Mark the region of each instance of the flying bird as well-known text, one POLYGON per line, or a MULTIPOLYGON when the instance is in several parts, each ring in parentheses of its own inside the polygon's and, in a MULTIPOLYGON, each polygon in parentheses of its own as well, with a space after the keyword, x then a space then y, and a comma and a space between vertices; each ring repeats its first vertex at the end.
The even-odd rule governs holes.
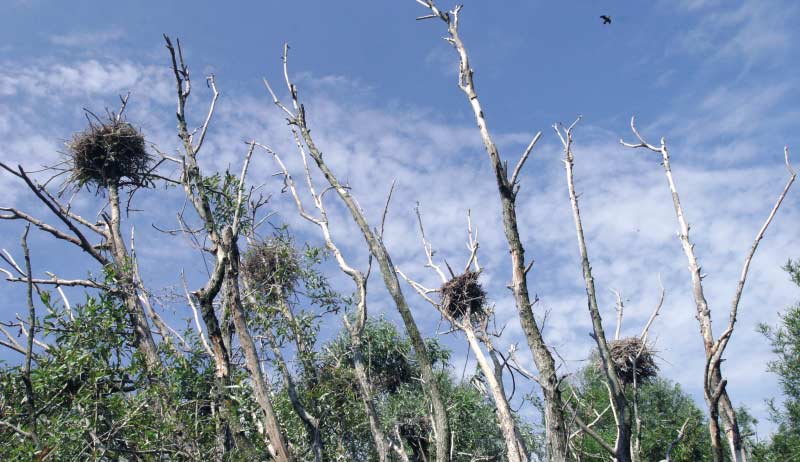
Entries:
POLYGON ((612 21, 610 16, 606 15, 601 15, 600 17, 603 21, 603 23, 604 25, 611 24, 612 21))

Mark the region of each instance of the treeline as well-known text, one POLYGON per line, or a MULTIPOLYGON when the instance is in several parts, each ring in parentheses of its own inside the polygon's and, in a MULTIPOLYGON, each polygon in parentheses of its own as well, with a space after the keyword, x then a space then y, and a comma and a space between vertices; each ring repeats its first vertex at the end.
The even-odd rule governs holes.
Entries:
MULTIPOLYGON (((714 333, 703 277, 671 167, 666 139, 650 144, 631 120, 632 143, 622 145, 647 151, 661 162, 677 222, 706 363, 696 374, 704 395, 702 411, 677 385, 659 376, 657 360, 649 334, 665 294, 637 337, 620 338, 623 304, 619 296, 617 328, 612 335, 602 317, 575 184, 574 132, 579 121, 554 127, 564 151, 565 183, 574 224, 594 348, 593 358, 578 374, 564 374, 557 356, 545 338, 528 274, 533 264, 520 233, 517 201, 526 162, 542 135, 538 132, 513 165, 501 156, 480 103, 467 50, 459 32, 460 7, 444 12, 431 0, 419 0, 425 19, 444 27, 459 64, 458 84, 474 116, 489 162, 501 212, 497 222, 507 243, 513 305, 525 345, 505 352, 495 345, 504 330, 496 325, 491 296, 481 283, 482 267, 478 235, 467 212, 466 251, 461 265, 440 258, 425 233, 423 215, 417 208, 420 256, 437 282, 432 288, 397 269, 383 238, 392 188, 376 221, 370 221, 351 188, 328 162, 308 122, 306 105, 288 67, 288 46, 284 47, 281 91, 264 81, 277 111, 285 117, 295 154, 292 164, 260 140, 249 141, 237 171, 206 172, 207 138, 219 96, 213 74, 205 79, 213 99, 192 117, 187 115, 193 83, 180 43, 164 36, 175 89, 178 154, 151 144, 123 115, 129 98, 122 97, 120 109, 100 115, 87 111, 88 127, 68 141, 62 162, 52 171, 36 171, 0 163, 1 168, 35 201, 34 210, 0 207, 0 218, 25 224, 18 253, 1 253, 6 280, 24 288, 26 312, 2 324, 0 344, 16 359, 3 364, 0 376, 0 457, 4 460, 165 460, 380 461, 470 461, 547 462, 613 460, 617 462, 789 460, 798 455, 800 314, 790 309, 777 327, 761 326, 777 355, 770 368, 779 375, 788 400, 771 405, 779 431, 765 442, 755 438, 753 418, 730 397, 723 369, 725 351, 735 332, 740 301, 754 253, 796 178, 787 149, 784 153, 789 178, 745 257, 726 325, 714 333), (174 186, 183 196, 174 206, 180 228, 164 231, 164 239, 184 239, 196 248, 208 270, 203 281, 190 283, 180 274, 179 305, 192 321, 183 328, 172 326, 141 275, 136 251, 143 245, 126 225, 140 194, 162 194, 159 185, 174 186), (254 154, 274 160, 282 192, 323 244, 319 248, 302 244, 280 222, 266 232, 268 198, 247 180, 254 154), (87 278, 74 279, 31 264, 28 233, 41 233, 88 257, 87 278), (465 340, 476 369, 455 371, 449 351, 419 330, 411 297, 436 309, 449 333, 465 340), (333 236, 326 206, 334 200, 358 231, 345 245, 333 236), (367 284, 382 284, 389 294, 379 307, 397 313, 397 326, 375 315, 367 284), (369 262, 358 268, 346 247, 361 244, 369 262), (84 217, 71 201, 78 195, 100 213, 84 217), (327 260, 329 269, 347 277, 335 288, 321 267, 327 260), (69 300, 62 287, 85 289, 86 300, 69 300), (535 370, 527 370, 520 355, 531 359, 535 370), (194 128, 187 120, 203 120, 194 128)), ((786 266, 796 283, 800 278, 796 263, 786 266)))

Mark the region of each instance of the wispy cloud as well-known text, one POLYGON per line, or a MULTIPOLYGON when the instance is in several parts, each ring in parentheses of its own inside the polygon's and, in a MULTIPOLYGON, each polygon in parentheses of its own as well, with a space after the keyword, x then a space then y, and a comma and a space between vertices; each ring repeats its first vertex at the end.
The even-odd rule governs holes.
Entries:
POLYGON ((789 2, 766 2, 755 0, 749 0, 733 5, 729 2, 722 2, 710 0, 686 0, 679 4, 694 14, 701 13, 700 19, 677 41, 683 50, 711 59, 722 59, 743 60, 749 63, 772 60, 791 43, 798 12, 797 6, 789 2))
POLYGON ((81 47, 96 46, 100 44, 105 44, 119 40, 125 37, 125 31, 121 29, 109 29, 107 30, 74 32, 70 33, 50 36, 49 41, 53 44, 68 47, 81 47))
POLYGON ((48 104, 60 104, 71 98, 83 96, 96 96, 134 92, 138 98, 161 101, 167 101, 170 96, 169 75, 165 66, 145 65, 123 60, 100 59, 90 59, 75 62, 55 61, 40 63, 4 63, 0 72, 0 96, 8 98, 16 96, 27 100, 47 98, 48 104))

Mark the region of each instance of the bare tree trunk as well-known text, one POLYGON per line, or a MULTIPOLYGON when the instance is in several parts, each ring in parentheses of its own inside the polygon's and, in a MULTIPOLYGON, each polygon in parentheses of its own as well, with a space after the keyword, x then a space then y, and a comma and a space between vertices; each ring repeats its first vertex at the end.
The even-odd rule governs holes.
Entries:
MULTIPOLYGON (((232 340, 233 330, 229 313, 222 311, 225 316, 221 325, 213 304, 229 278, 226 272, 230 264, 229 250, 222 244, 220 229, 228 223, 218 223, 215 218, 206 185, 197 160, 198 154, 203 146, 204 138, 213 116, 219 94, 212 74, 206 81, 213 93, 212 99, 203 124, 197 131, 189 132, 185 116, 185 106, 191 92, 191 83, 189 71, 183 60, 182 52, 179 41, 176 50, 168 36, 163 35, 169 52, 176 85, 178 134, 184 148, 184 156, 179 163, 181 167, 181 181, 185 194, 203 224, 203 230, 212 247, 207 251, 214 256, 215 262, 213 270, 205 285, 192 294, 197 298, 210 343, 210 354, 215 364, 215 399, 219 404, 222 423, 219 438, 223 443, 219 452, 223 455, 231 450, 231 443, 251 447, 250 441, 240 430, 240 426, 235 417, 229 389, 230 384, 232 340)), ((254 146, 252 143, 245 159, 238 189, 237 207, 241 206, 243 185, 254 146)), ((233 240, 238 239, 238 228, 239 212, 238 208, 231 225, 235 230, 233 240)), ((225 308, 232 309, 229 302, 225 308)), ((226 297, 229 301, 234 298, 226 297)))
POLYGON ((790 163, 788 148, 784 148, 785 165, 789 173, 789 179, 786 184, 758 233, 745 259, 744 265, 731 306, 728 327, 719 338, 714 338, 710 309, 706 300, 702 283, 703 275, 689 235, 690 228, 685 217, 671 170, 669 153, 665 139, 662 137, 658 146, 647 143, 639 133, 633 117, 630 124, 632 131, 639 142, 632 144, 619 140, 624 146, 632 148, 644 148, 660 154, 680 230, 679 237, 682 248, 688 260, 697 315, 706 356, 706 366, 704 372, 704 394, 709 410, 709 428, 715 462, 723 462, 723 455, 719 424, 720 419, 728 442, 732 462, 746 462, 747 457, 734 408, 726 389, 727 381, 722 377, 721 366, 723 353, 734 331, 738 310, 750 263, 761 240, 796 178, 796 174, 790 163))
MULTIPOLYGON (((680 230, 679 238, 684 252, 688 260, 692 283, 692 291, 696 306, 698 320, 707 358, 709 362, 714 354, 715 339, 712 331, 710 310, 704 294, 701 271, 697 258, 694 252, 694 246, 689 237, 689 227, 684 214, 673 178, 666 145, 663 139, 660 147, 647 145, 639 136, 632 119, 631 124, 633 131, 641 141, 640 145, 628 145, 634 147, 645 147, 650 148, 662 156, 663 167, 667 178, 680 230)), ((718 406, 723 404, 719 396, 715 399, 712 395, 716 389, 726 397, 725 401, 730 408, 735 419, 735 414, 728 398, 719 368, 710 372, 707 366, 704 375, 704 387, 706 401, 709 407, 710 416, 709 427, 714 458, 715 462, 723 462, 719 430, 718 425, 719 413, 718 406)), ((723 419, 723 423, 732 436, 732 440, 740 440, 738 425, 734 425, 734 421, 723 419)), ((731 445, 731 453, 735 462, 745 462, 744 449, 740 446, 731 445)))
MULTIPOLYGON (((388 449, 387 438, 383 432, 375 405, 372 389, 372 385, 369 380, 364 363, 361 348, 361 339, 359 334, 358 338, 351 341, 351 346, 353 347, 354 365, 354 371, 358 383, 361 399, 367 415, 371 433, 378 457, 379 462, 388 462, 388 449)), ((354 337, 351 332, 351 339, 354 337)))
MULTIPOLYGON (((137 294, 140 288, 135 283, 133 272, 133 265, 120 230, 121 222, 121 209, 118 185, 110 184, 107 189, 110 214, 108 222, 108 235, 114 261, 114 267, 115 275, 118 280, 117 290, 122 293, 122 297, 135 333, 135 342, 137 347, 143 355, 148 374, 152 377, 163 376, 163 364, 160 357, 145 313, 137 294)), ((189 437, 189 433, 185 426, 179 419, 173 407, 167 404, 165 411, 173 421, 180 432, 176 437, 179 447, 194 457, 199 454, 198 449, 195 444, 189 437)))
POLYGON ((273 407, 270 395, 270 388, 261 367, 260 359, 256 347, 249 330, 239 288, 239 256, 238 245, 230 227, 226 227, 223 232, 221 244, 228 254, 225 284, 226 282, 226 294, 230 300, 228 304, 232 312, 233 320, 240 344, 245 356, 246 365, 252 379, 256 400, 264 413, 266 430, 272 455, 279 462, 290 462, 294 460, 290 452, 273 407))
POLYGON ((573 169, 574 165, 574 157, 572 151, 572 130, 580 118, 562 132, 558 125, 554 127, 564 146, 567 183, 575 227, 578 240, 583 276, 585 282, 589 313, 592 321, 593 335, 598 347, 598 351, 609 392, 609 396, 616 423, 617 431, 614 456, 617 462, 631 462, 631 417, 629 412, 624 388, 616 372, 615 366, 611 358, 599 308, 597 303, 595 285, 584 235, 577 196, 574 185, 573 169))
POLYGON ((222 335, 213 305, 213 297, 208 297, 202 290, 197 293, 200 301, 199 306, 209 339, 211 343, 212 356, 215 366, 215 380, 213 396, 214 401, 219 404, 220 421, 218 449, 218 459, 223 460, 225 454, 229 453, 237 441, 241 442, 242 437, 240 433, 238 424, 235 420, 232 403, 229 397, 228 388, 231 384, 230 379, 230 364, 229 351, 224 344, 222 335))
POLYGON ((671 454, 674 449, 678 443, 682 440, 686 433, 686 428, 691 418, 687 418, 684 422, 679 430, 678 430, 676 438, 669 444, 665 455, 665 459, 664 459, 659 462, 671 462, 671 454))
POLYGON ((348 188, 343 187, 324 161, 321 153, 316 147, 304 122, 300 127, 302 135, 311 155, 327 180, 336 191, 347 207, 352 217, 360 229, 364 238, 367 243, 372 254, 378 262, 383 276, 384 282, 401 316, 421 370, 423 388, 430 397, 433 408, 434 427, 436 431, 436 461, 450 461, 450 434, 445 405, 440 393, 425 342, 418 328, 402 291, 395 269, 388 252, 382 241, 375 236, 357 204, 350 194, 348 188))
POLYGON ((723 447, 720 435, 721 434, 719 426, 719 405, 710 405, 709 408, 710 415, 709 416, 709 430, 711 437, 712 458, 716 462, 722 462, 725 460, 723 447))
POLYGON ((434 431, 436 436, 436 462, 448 462, 451 456, 450 445, 451 441, 449 424, 446 409, 431 362, 425 342, 417 326, 412 313, 403 294, 395 268, 388 251, 385 247, 382 239, 373 232, 356 201, 350 194, 349 189, 341 184, 323 158, 322 152, 317 148, 307 125, 304 106, 299 103, 296 86, 288 78, 287 60, 288 46, 285 46, 283 59, 286 82, 291 94, 294 112, 291 111, 282 104, 267 83, 268 88, 275 103, 289 115, 289 123, 297 127, 310 155, 326 180, 344 203, 352 218, 359 228, 372 254, 379 264, 385 285, 393 300, 400 314, 421 370, 422 386, 432 403, 434 431))
MULTIPOLYGON (((275 361, 282 376, 293 410, 304 425, 314 456, 314 462, 323 462, 323 444, 319 418, 311 414, 298 396, 296 385, 285 360, 280 345, 271 330, 268 328, 264 330, 264 335, 273 353, 275 361)), ((293 335, 298 354, 305 374, 311 377, 312 385, 317 382, 317 374, 316 365, 307 360, 306 354, 310 351, 303 340, 293 314, 286 301, 282 289, 278 288, 279 293, 277 302, 284 317, 289 324, 289 328, 293 335)), ((248 294, 251 306, 256 307, 258 302, 245 278, 245 290, 248 294)))
MULTIPOLYGON (((469 311, 456 319, 445 306, 431 298, 429 294, 438 291, 434 289, 429 289, 405 275, 402 271, 398 270, 398 274, 402 277, 455 328, 463 332, 482 372, 489 386, 489 391, 495 406, 499 426, 504 439, 507 452, 506 456, 509 462, 527 462, 527 451, 518 431, 503 385, 503 365, 497 358, 497 354, 488 333, 488 325, 493 314, 488 308, 482 313, 473 313, 469 311), (480 344, 480 342, 487 346, 492 362, 488 361, 480 344)), ((434 262, 434 248, 427 240, 420 211, 417 206, 416 210, 423 247, 427 260, 426 267, 433 269, 438 275, 443 285, 449 282, 440 265, 434 262)), ((481 273, 478 255, 479 244, 472 232, 471 220, 468 215, 469 244, 470 254, 465 267, 465 275, 474 264, 474 274, 481 273)))
POLYGON ((501 159, 497 148, 490 135, 483 111, 474 86, 473 75, 466 49, 459 35, 458 28, 458 17, 460 6, 449 12, 444 12, 438 9, 431 0, 416 0, 431 10, 433 18, 440 18, 447 24, 449 35, 448 40, 454 47, 459 55, 460 65, 459 86, 467 97, 474 114, 485 148, 490 158, 500 197, 504 229, 511 257, 512 275, 512 289, 520 319, 520 323, 533 356, 539 375, 539 383, 542 388, 545 410, 545 443, 547 456, 551 462, 559 462, 566 461, 568 454, 568 435, 564 412, 564 406, 559 385, 554 358, 548 349, 533 314, 526 276, 529 268, 525 260, 524 251, 517 224, 516 204, 517 176, 539 136, 530 145, 521 158, 509 180, 506 165, 501 159))
POLYGON ((268 329, 265 334, 272 350, 277 364, 284 381, 284 385, 286 389, 293 409, 304 425, 314 456, 314 462, 322 462, 323 458, 323 445, 320 428, 320 423, 319 419, 310 413, 300 399, 297 393, 295 384, 277 341, 268 329))
POLYGON ((464 332, 479 365, 484 374, 489 385, 490 390, 497 412, 499 425, 505 442, 507 453, 507 460, 510 462, 527 462, 527 454, 521 451, 515 421, 503 388, 502 383, 498 379, 496 372, 485 356, 471 326, 465 324, 464 332))
POLYGON ((137 290, 134 283, 130 268, 131 264, 124 240, 120 230, 121 219, 119 190, 116 185, 108 185, 108 200, 110 212, 109 229, 110 242, 115 264, 115 275, 118 280, 120 290, 134 330, 136 345, 142 353, 150 373, 156 374, 162 365, 153 336, 143 309, 136 294, 137 290))

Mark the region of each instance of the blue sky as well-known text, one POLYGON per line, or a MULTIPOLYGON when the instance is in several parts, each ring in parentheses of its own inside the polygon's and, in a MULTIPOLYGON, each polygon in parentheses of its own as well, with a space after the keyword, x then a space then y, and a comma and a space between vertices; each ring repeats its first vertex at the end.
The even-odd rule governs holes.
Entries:
MULTIPOLYGON (((782 156, 784 144, 799 152, 797 85, 800 40, 791 26, 800 20, 799 6, 789 1, 658 0, 649 2, 584 0, 562 1, 466 1, 460 23, 488 121, 505 158, 513 161, 538 129, 545 133, 525 172, 518 210, 528 253, 537 261, 530 283, 541 298, 540 319, 548 309, 545 335, 566 360, 565 370, 575 370, 590 352, 589 326, 558 143, 550 125, 585 116, 576 133, 576 172, 589 248, 608 325, 613 320, 613 287, 628 299, 625 332, 637 334, 657 298, 659 273, 667 290, 667 300, 653 330, 664 373, 701 399, 702 350, 667 186, 657 158, 644 152, 625 150, 616 143, 621 136, 629 139, 628 120, 635 113, 641 130, 654 143, 664 134, 671 146, 675 173, 705 272, 708 296, 720 331, 745 252, 786 179, 782 156), (610 14, 614 23, 603 27, 600 14, 610 14)), ((118 94, 132 91, 128 117, 166 152, 176 149, 173 87, 161 33, 180 38, 196 85, 188 112, 196 124, 204 117, 208 95, 202 76, 214 72, 222 95, 202 161, 207 169, 239 168, 247 138, 276 147, 294 170, 299 166, 284 122, 267 97, 260 78, 281 82, 280 55, 284 41, 292 46, 291 69, 306 101, 313 131, 333 167, 354 186, 354 194, 372 219, 378 218, 389 183, 397 178, 399 188, 388 220, 387 243, 400 268, 431 283, 414 225, 413 204, 419 200, 431 241, 450 262, 465 259, 465 214, 469 208, 480 231, 484 277, 500 319, 510 324, 501 342, 504 347, 522 340, 505 282, 510 276, 494 186, 468 104, 456 86, 456 59, 439 22, 413 20, 425 12, 413 0, 333 2, 329 1, 263 2, 130 2, 12 0, 0 20, 0 160, 32 169, 57 160, 64 141, 83 126, 82 108, 114 107, 118 94)), ((764 371, 770 348, 755 330, 757 322, 775 322, 778 312, 800 297, 779 268, 788 257, 800 257, 798 192, 793 190, 754 261, 725 370, 734 402, 749 406, 769 432, 764 400, 779 393, 775 379, 764 371)), ((203 276, 203 263, 187 242, 157 234, 150 225, 172 226, 182 198, 174 191, 137 194, 138 207, 149 212, 132 215, 147 283, 157 292, 168 294, 178 283, 181 268, 193 283, 203 276)), ((79 278, 94 268, 77 254, 37 234, 33 268, 79 278)), ((300 221, 272 175, 277 169, 269 158, 255 158, 250 179, 276 194, 269 207, 307 239, 317 239, 316 231, 300 221)), ((341 208, 330 203, 337 237, 354 262, 363 266, 366 254, 341 208)), ((47 216, 7 175, 0 175, 4 203, 47 216)), ((7 320, 19 311, 17 290, 2 282, 0 316, 7 320)), ((19 225, 3 222, 0 245, 18 256, 19 225)), ((438 318, 417 299, 415 310, 428 335, 435 335, 438 318)), ((83 193, 75 203, 90 216, 97 212, 97 199, 83 193)), ((186 307, 165 297, 165 309, 175 319, 187 316, 186 307)), ((377 278, 372 283, 373 311, 381 312, 384 296, 377 278)), ((462 362, 465 342, 450 336, 446 340, 462 362)), ((332 276, 345 290, 350 287, 333 271, 332 276)), ((519 359, 530 364, 526 347, 519 359)))

